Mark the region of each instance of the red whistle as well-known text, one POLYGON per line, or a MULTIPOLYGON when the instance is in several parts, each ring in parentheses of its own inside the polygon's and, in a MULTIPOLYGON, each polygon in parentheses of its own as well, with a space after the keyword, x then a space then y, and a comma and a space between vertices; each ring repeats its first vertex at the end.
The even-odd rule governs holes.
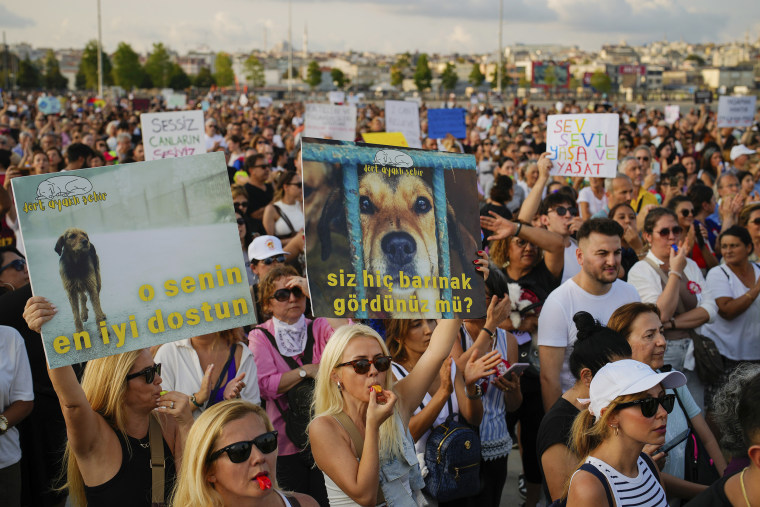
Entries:
POLYGON ((256 478, 258 482, 260 487, 263 490, 267 490, 272 488, 271 480, 267 477, 263 475, 256 478))

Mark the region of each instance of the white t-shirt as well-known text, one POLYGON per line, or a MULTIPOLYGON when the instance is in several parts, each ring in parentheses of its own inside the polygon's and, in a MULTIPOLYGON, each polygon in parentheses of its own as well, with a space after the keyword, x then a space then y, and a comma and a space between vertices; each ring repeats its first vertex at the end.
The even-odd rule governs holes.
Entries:
MULTIPOLYGON (((30 401, 34 400, 31 371, 23 338, 14 328, 6 326, 0 326, 0 413, 4 412, 13 403, 17 401, 30 401)), ((14 426, 0 436, 0 470, 19 462, 22 455, 20 446, 18 429, 14 426)))
POLYGON ((227 143, 223 136, 216 134, 212 137, 207 136, 209 135, 205 135, 205 139, 206 151, 210 151, 218 141, 220 147, 227 148, 227 143))
MULTIPOLYGON (((736 361, 753 360, 760 360, 760 298, 756 298, 747 310, 732 320, 726 320, 718 314, 712 323, 704 324, 701 331, 703 335, 714 340, 720 352, 724 356, 736 361)), ((705 299, 713 301, 718 298, 725 297, 737 298, 748 292, 749 288, 744 285, 728 266, 721 265, 713 268, 709 271, 706 280, 706 290, 705 299)), ((752 263, 755 279, 760 275, 760 269, 756 264, 752 263)))
POLYGON ((602 210, 607 204, 607 198, 606 193, 603 193, 602 198, 598 199, 594 194, 591 187, 585 187, 579 191, 579 195, 577 201, 578 203, 585 202, 589 204, 590 214, 592 215, 602 210))
POLYGON ((581 271, 581 267, 578 262, 576 253, 578 248, 578 244, 574 239, 570 238, 570 245, 565 248, 564 253, 564 264, 561 282, 562 285, 581 271))
POLYGON ((305 224, 303 210, 303 204, 299 201, 297 201, 293 204, 286 204, 281 201, 278 201, 272 204, 274 204, 280 209, 282 214, 286 216, 290 221, 294 231, 292 231, 280 214, 275 216, 279 217, 275 222, 275 235, 279 237, 286 236, 303 229, 305 224))
POLYGON ((633 286, 621 280, 615 280, 607 294, 597 296, 589 293, 582 289, 572 278, 549 294, 539 317, 538 330, 538 346, 544 346, 565 348, 564 359, 560 376, 561 387, 563 392, 570 388, 574 384, 575 380, 570 372, 568 360, 574 343, 577 337, 577 329, 573 321, 574 314, 579 311, 587 311, 604 326, 616 309, 625 304, 640 301, 639 294, 633 286))

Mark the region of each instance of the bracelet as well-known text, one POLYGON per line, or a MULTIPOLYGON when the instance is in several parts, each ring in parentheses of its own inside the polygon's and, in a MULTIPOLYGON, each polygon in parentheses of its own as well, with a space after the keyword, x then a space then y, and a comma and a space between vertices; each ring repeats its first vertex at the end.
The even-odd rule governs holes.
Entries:
POLYGON ((671 317, 669 321, 671 325, 671 329, 673 330, 676 329, 675 317, 671 317))
POLYGON ((520 232, 523 225, 521 222, 517 222, 517 228, 515 234, 514 232, 514 237, 519 237, 520 232))
POLYGON ((485 331, 493 340, 495 333, 495 332, 492 331, 485 327, 484 326, 481 330, 481 331, 485 331))
POLYGON ((673 271, 669 271, 668 274, 669 277, 672 273, 672 275, 676 275, 679 279, 683 279, 683 277, 680 273, 673 271))
POLYGON ((466 386, 465 392, 467 397, 472 400, 476 400, 482 398, 483 394, 483 391, 480 385, 476 383, 475 385, 474 383, 475 389, 475 393, 474 395, 470 395, 466 386))
POLYGON ((192 394, 189 398, 189 400, 193 405, 199 409, 203 408, 202 407, 202 405, 201 405, 197 402, 195 394, 192 394))

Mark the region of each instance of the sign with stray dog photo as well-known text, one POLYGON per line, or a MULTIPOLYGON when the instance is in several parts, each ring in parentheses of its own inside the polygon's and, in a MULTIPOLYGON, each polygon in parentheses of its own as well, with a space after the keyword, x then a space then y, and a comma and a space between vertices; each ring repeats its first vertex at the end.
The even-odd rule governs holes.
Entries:
POLYGON ((314 316, 365 318, 479 318, 486 314, 484 279, 473 263, 480 248, 476 160, 470 155, 318 139, 304 138, 302 153, 307 272, 314 316))
POLYGON ((224 154, 209 154, 14 178, 12 185, 34 295, 44 297, 57 307, 57 314, 42 327, 42 337, 49 366, 53 368, 255 323, 255 316, 230 191, 224 154))

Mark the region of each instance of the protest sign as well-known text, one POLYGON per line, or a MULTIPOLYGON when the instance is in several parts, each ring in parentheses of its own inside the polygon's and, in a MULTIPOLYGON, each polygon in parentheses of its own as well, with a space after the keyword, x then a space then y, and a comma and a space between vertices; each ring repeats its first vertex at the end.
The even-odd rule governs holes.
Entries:
POLYGON ((465 113, 465 109, 461 108, 453 108, 451 109, 428 109, 428 137, 436 139, 444 138, 447 134, 451 134, 458 139, 464 139, 466 136, 465 113))
POLYGON ((619 114, 568 114, 566 115, 549 115, 547 121, 547 151, 552 153, 549 158, 554 162, 550 175, 585 177, 598 177, 613 178, 617 170, 619 114))
POLYGON ((366 318, 428 318, 477 317, 485 314, 484 282, 472 262, 480 248, 477 183, 474 157, 469 155, 304 138, 302 153, 303 182, 312 189, 304 200, 306 247, 305 247, 312 306, 315 316, 366 318))
POLYGON ((150 110, 150 99, 144 98, 132 98, 132 104, 133 110, 142 112, 150 110))
POLYGON ((260 107, 267 108, 271 106, 273 102, 273 100, 271 96, 265 95, 263 95, 258 97, 258 102, 260 107))
POLYGON ((356 106, 344 106, 310 103, 305 104, 305 119, 304 123, 305 129, 303 134, 305 137, 330 138, 338 140, 351 141, 355 139, 356 135, 356 106))
POLYGON ((378 132, 376 133, 363 133, 362 136, 366 143, 381 145, 401 147, 409 147, 409 146, 402 132, 378 132))
POLYGON ((672 125, 679 119, 680 115, 680 105, 666 105, 664 109, 664 119, 668 124, 672 125))
POLYGON ((718 127, 748 127, 753 124, 755 113, 756 97, 752 96, 719 96, 718 114, 717 117, 718 127))
POLYGON ((183 93, 179 94, 175 93, 166 97, 166 105, 167 109, 184 109, 187 104, 187 95, 183 93))
POLYGON ((241 94, 239 98, 239 104, 242 106, 247 106, 249 102, 249 100, 246 94, 241 94))
POLYGON ((698 90, 694 92, 694 104, 707 104, 712 103, 713 95, 712 91, 708 90, 698 90))
POLYGON ((328 94, 328 99, 331 104, 345 104, 345 92, 341 91, 329 91, 328 94))
POLYGON ((58 313, 42 327, 42 338, 48 363, 53 368, 254 323, 255 317, 232 204, 224 154, 216 153, 191 157, 77 170, 70 173, 43 174, 14 179, 12 183, 33 293, 45 297, 58 308, 58 313))
POLYGON ((61 111, 61 105, 60 101, 57 97, 51 96, 42 96, 38 98, 36 103, 39 111, 46 115, 55 114, 59 114, 61 111))
POLYGON ((421 148, 420 133, 419 108, 418 103, 410 101, 401 101, 385 100, 385 110, 386 130, 390 132, 401 132, 409 145, 414 148, 421 148))
POLYGON ((204 115, 202 111, 195 110, 191 111, 185 111, 154 113, 145 113, 141 115, 141 129, 146 161, 201 154, 206 152, 204 132, 204 115))

